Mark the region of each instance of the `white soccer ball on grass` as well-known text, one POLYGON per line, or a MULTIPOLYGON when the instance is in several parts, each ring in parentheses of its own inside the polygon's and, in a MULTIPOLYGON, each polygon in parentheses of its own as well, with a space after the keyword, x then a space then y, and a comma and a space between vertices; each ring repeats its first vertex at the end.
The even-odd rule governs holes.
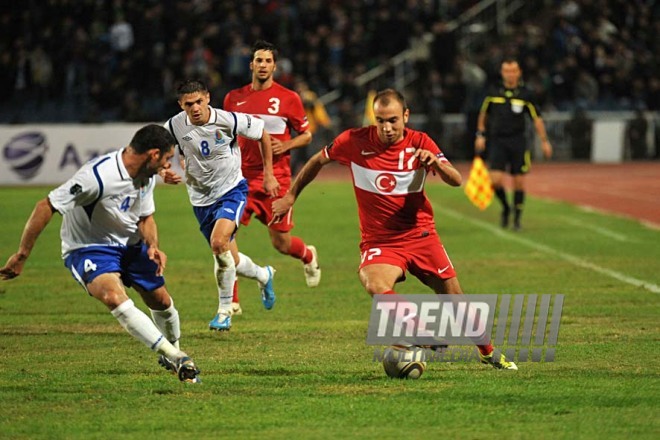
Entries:
POLYGON ((386 373, 390 378, 407 379, 419 379, 425 370, 427 365, 425 361, 426 357, 425 350, 419 347, 395 345, 385 349, 383 353, 383 366, 386 373))

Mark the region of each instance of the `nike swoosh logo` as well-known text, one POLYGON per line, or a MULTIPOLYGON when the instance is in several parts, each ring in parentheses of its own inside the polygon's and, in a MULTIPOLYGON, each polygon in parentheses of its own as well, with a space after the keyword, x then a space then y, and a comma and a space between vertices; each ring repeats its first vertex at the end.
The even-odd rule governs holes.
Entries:
POLYGON ((365 156, 370 155, 376 154, 378 152, 372 151, 368 151, 362 150, 361 153, 361 155, 365 156))
POLYGON ((449 264, 447 267, 446 265, 446 267, 442 269, 438 269, 438 274, 442 274, 443 273, 451 267, 449 264))
POLYGON ((248 101, 243 101, 239 102, 236 102, 236 106, 240 106, 246 103, 248 101))

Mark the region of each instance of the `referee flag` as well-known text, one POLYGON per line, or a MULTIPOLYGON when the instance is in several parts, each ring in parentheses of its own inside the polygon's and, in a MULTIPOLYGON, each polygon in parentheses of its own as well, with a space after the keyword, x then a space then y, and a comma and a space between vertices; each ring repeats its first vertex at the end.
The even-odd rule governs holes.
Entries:
POLYGON ((376 90, 370 90, 367 95, 365 102, 364 112, 362 125, 365 126, 375 125, 376 124, 373 108, 374 100, 377 94, 376 90))
POLYGON ((475 157, 472 164, 468 180, 465 188, 465 192, 469 200, 477 207, 482 210, 486 209, 492 201, 493 197, 493 191, 489 174, 487 169, 483 161, 480 157, 475 157))

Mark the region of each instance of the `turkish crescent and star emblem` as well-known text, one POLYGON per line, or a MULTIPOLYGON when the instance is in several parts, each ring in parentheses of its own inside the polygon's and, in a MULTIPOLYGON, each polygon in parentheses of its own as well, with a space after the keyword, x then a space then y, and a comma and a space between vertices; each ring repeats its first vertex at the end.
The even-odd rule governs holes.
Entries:
POLYGON ((381 173, 376 177, 375 182, 376 188, 380 191, 385 193, 389 193, 393 191, 396 187, 397 182, 395 176, 390 173, 381 173))

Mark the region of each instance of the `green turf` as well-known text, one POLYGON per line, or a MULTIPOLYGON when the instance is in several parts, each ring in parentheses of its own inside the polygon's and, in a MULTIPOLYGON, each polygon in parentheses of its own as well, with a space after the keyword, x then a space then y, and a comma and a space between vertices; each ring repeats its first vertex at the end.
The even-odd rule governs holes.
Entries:
MULTIPOLYGON (((296 233, 318 248, 323 271, 322 285, 315 289, 306 288, 300 263, 271 249, 265 228, 256 222, 239 233, 239 246, 257 262, 275 265, 278 301, 273 311, 264 311, 254 282, 241 281, 243 316, 235 318, 230 334, 211 333, 206 329, 217 305, 210 253, 197 227, 183 187, 157 188, 157 215, 162 245, 169 258, 166 277, 182 318, 183 348, 193 355, 203 372, 201 385, 183 385, 156 365, 156 356, 127 335, 101 304, 90 298, 78 287, 59 259, 59 215, 41 236, 22 277, 0 285, 0 438, 306 438, 611 438, 643 439, 660 437, 660 398, 658 354, 660 295, 635 284, 636 280, 660 286, 660 233, 630 220, 583 211, 570 205, 529 199, 522 233, 502 232, 496 227, 498 214, 495 205, 483 213, 468 204, 461 190, 433 184, 428 186, 440 232, 466 292, 488 294, 566 294, 555 363, 521 363, 519 372, 496 371, 476 363, 432 363, 419 381, 401 381, 385 378, 381 365, 372 361, 374 348, 364 344, 371 301, 357 280, 359 230, 351 184, 314 182, 296 205, 296 233), (606 274, 576 265, 576 261, 594 264, 606 274), (612 272, 626 276, 627 282, 611 277, 612 272)), ((0 257, 3 261, 15 250, 23 225, 35 202, 46 194, 48 189, 0 189, 0 257)), ((428 291, 411 278, 398 289, 403 293, 422 293, 428 291)))

